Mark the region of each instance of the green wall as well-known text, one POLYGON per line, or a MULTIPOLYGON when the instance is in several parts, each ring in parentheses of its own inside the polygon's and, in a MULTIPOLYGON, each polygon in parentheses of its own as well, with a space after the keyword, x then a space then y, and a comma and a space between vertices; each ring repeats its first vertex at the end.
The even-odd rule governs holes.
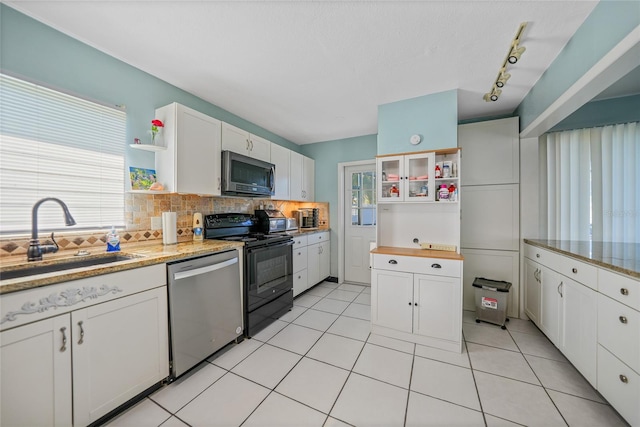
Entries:
MULTIPOLYGON (((640 1, 625 1, 601 0, 553 62, 543 74, 518 107, 516 113, 520 118, 520 130, 525 129, 561 95, 636 27, 640 24, 640 1)), ((524 43, 526 46, 526 34, 524 43)))
MULTIPOLYGON (((231 113, 108 55, 33 19, 5 5, 0 3, 0 67, 3 72, 89 99, 112 105, 125 105, 127 113, 127 144, 133 143, 134 137, 150 141, 149 128, 156 108, 175 101, 211 116, 239 127, 299 153, 299 146, 249 122, 231 113)), ((153 154, 127 148, 127 164, 143 167, 154 167, 153 154)))
POLYGON ((368 135, 357 137, 321 142, 301 146, 301 153, 315 160, 315 201, 329 202, 331 233, 331 275, 337 277, 338 271, 338 238, 337 231, 339 222, 338 213, 338 163, 363 160, 374 160, 377 153, 377 135, 368 135))
POLYGON ((458 119, 457 102, 457 90, 447 91, 399 101, 378 106, 378 140, 377 151, 379 155, 418 151, 433 150, 443 148, 457 147, 457 123, 458 119), (422 142, 418 145, 413 145, 409 142, 410 137, 415 134, 422 136, 422 142))

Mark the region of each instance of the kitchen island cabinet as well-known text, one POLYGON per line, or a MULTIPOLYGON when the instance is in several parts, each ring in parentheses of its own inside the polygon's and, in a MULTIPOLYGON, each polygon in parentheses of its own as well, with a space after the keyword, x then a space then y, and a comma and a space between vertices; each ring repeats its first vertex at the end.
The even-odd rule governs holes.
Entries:
POLYGON ((68 425, 83 426, 91 423, 169 376, 168 317, 165 263, 151 266, 109 274, 3 295, 2 302, 0 387, 2 392, 0 421, 2 425, 68 425))
POLYGON ((462 271, 463 259, 459 254, 452 252, 383 247, 379 247, 373 250, 373 262, 371 292, 371 314, 372 332, 382 335, 456 352, 462 352, 462 271))
POLYGON ((631 425, 640 425, 640 320, 640 274, 625 267, 633 264, 638 247, 634 244, 614 244, 590 242, 539 241, 525 239, 525 301, 526 313, 578 370, 609 402, 631 425), (558 317, 545 316, 545 304, 555 311, 556 304, 554 298, 544 298, 544 290, 557 287, 560 303, 558 317), (536 289, 540 287, 540 283, 536 283, 535 276, 541 282, 540 317, 536 320, 536 289), (533 267, 542 273, 530 274, 533 267), (559 329, 557 337, 552 336, 559 329))

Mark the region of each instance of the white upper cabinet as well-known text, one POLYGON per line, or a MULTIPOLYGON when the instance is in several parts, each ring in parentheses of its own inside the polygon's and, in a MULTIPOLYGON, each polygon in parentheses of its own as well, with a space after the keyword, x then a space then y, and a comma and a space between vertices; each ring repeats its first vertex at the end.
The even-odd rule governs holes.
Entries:
POLYGON ((314 176, 315 170, 315 164, 314 160, 291 150, 290 155, 290 178, 289 182, 290 186, 290 200, 305 201, 309 202, 314 201, 314 190, 315 180, 314 176))
POLYGON ((179 104, 173 103, 156 110, 156 118, 163 121, 164 125, 163 143, 168 150, 156 152, 156 166, 157 180, 166 187, 167 191, 172 192, 210 195, 221 195, 221 122, 218 120, 179 104))
POLYGON ((227 123, 222 122, 222 150, 228 150, 254 158, 265 161, 270 162, 271 158, 271 142, 227 123))
POLYGON ((275 166, 275 193, 272 197, 273 199, 284 200, 290 200, 290 189, 289 185, 290 179, 290 173, 291 151, 288 149, 276 144, 272 144, 271 149, 271 161, 275 166))
POLYGON ((518 117, 504 119, 468 124, 458 126, 458 145, 463 151, 465 158, 464 176, 461 185, 510 184, 519 183, 519 126, 518 117))

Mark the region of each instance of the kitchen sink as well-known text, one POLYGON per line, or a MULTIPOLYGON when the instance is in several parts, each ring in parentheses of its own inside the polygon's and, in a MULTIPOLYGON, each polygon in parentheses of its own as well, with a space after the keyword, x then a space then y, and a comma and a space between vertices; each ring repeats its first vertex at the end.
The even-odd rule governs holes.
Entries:
POLYGON ((0 272, 0 280, 6 280, 25 277, 35 275, 62 271, 79 268, 116 263, 133 259, 138 258, 138 256, 121 254, 106 254, 108 255, 89 256, 78 259, 66 259, 55 262, 45 261, 47 264, 30 265, 30 264, 18 266, 14 268, 9 267, 0 272))

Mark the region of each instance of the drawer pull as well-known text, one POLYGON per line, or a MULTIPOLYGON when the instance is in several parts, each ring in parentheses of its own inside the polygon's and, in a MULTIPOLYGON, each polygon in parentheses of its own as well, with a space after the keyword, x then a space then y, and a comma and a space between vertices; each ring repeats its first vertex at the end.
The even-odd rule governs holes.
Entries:
POLYGON ((619 376, 621 382, 622 382, 626 384, 628 383, 628 379, 625 375, 621 374, 619 376))
POLYGON ((572 272, 575 274, 577 274, 578 271, 577 268, 572 268, 572 272))
POLYGON ((399 263, 395 260, 393 259, 388 261, 389 264, 393 264, 394 265, 399 263))
POLYGON ((536 256, 536 258, 540 258, 540 254, 537 253, 536 256))
POLYGON ((624 316, 619 316, 619 319, 621 323, 626 324, 628 323, 628 321, 626 317, 624 316))
POLYGON ((435 263, 431 265, 432 268, 436 268, 438 269, 442 268, 440 264, 435 263))
POLYGON ((624 288, 621 288, 620 291, 621 294, 627 296, 629 292, 628 293, 628 289, 624 288))

